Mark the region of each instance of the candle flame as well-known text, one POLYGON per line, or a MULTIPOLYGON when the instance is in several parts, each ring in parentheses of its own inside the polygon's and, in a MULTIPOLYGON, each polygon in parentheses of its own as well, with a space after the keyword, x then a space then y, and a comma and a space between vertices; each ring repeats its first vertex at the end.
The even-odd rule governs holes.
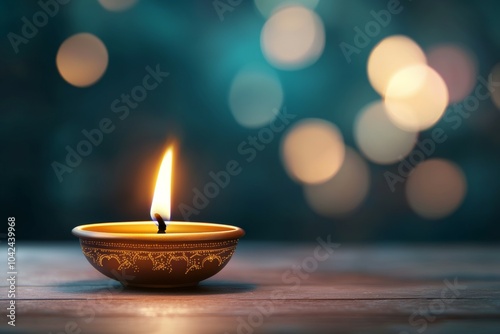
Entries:
POLYGON ((169 147, 164 156, 158 173, 155 189, 152 202, 150 214, 152 219, 156 221, 155 214, 160 215, 164 221, 170 220, 171 210, 171 196, 172 176, 173 154, 173 146, 169 147))

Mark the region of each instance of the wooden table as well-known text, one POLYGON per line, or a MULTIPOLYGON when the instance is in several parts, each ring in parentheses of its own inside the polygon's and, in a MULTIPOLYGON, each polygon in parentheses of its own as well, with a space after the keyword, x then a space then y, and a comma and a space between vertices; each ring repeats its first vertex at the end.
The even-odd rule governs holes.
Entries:
MULTIPOLYGON (((87 263, 76 243, 17 244, 17 249, 16 328, 7 325, 6 308, 9 304, 6 280, 2 280, 0 308, 2 312, 0 332, 5 333, 241 333, 477 333, 500 333, 500 247, 472 246, 364 246, 340 245, 328 253, 317 244, 301 245, 270 243, 255 243, 243 241, 227 267, 219 274, 195 288, 176 290, 149 290, 125 289, 119 284, 102 276, 87 263)), ((2 255, 0 265, 7 272, 6 255, 2 255)))

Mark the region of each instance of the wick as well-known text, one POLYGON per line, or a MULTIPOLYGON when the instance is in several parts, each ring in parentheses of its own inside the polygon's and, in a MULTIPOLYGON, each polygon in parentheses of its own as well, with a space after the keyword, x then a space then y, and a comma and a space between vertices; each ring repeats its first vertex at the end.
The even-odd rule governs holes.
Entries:
POLYGON ((158 234, 165 234, 166 229, 166 225, 163 219, 159 214, 155 213, 154 215, 158 223, 158 234))

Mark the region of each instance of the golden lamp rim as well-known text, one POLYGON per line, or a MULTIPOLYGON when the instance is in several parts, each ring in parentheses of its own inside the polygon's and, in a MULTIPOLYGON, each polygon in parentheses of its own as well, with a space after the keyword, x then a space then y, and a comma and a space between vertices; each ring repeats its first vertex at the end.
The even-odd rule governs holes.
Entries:
POLYGON ((201 222, 189 222, 169 221, 167 225, 167 230, 165 234, 157 234, 157 227, 155 223, 151 221, 134 221, 130 222, 111 222, 87 224, 78 226, 72 229, 72 234, 80 238, 95 239, 103 239, 110 240, 115 239, 124 240, 147 241, 158 241, 162 242, 169 241, 197 241, 216 240, 237 239, 242 237, 245 233, 243 229, 235 226, 222 224, 201 222), (189 232, 177 232, 169 233, 169 229, 178 229, 183 227, 191 231, 189 232), (124 229, 139 230, 135 232, 115 232, 116 230, 124 229), (193 231, 197 228, 203 231, 193 231))

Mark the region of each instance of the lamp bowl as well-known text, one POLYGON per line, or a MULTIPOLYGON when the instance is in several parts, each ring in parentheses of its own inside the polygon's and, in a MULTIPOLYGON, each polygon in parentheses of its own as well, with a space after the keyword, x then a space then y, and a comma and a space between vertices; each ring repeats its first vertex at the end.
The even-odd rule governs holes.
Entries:
POLYGON ((136 222, 119 222, 88 224, 75 227, 71 232, 79 238, 83 254, 92 266, 107 277, 114 279, 126 286, 157 288, 166 288, 192 286, 218 273, 229 261, 235 251, 238 241, 244 234, 243 229, 233 226, 213 223, 191 222, 168 222, 166 234, 158 234, 156 225, 150 221, 138 221, 136 222))

